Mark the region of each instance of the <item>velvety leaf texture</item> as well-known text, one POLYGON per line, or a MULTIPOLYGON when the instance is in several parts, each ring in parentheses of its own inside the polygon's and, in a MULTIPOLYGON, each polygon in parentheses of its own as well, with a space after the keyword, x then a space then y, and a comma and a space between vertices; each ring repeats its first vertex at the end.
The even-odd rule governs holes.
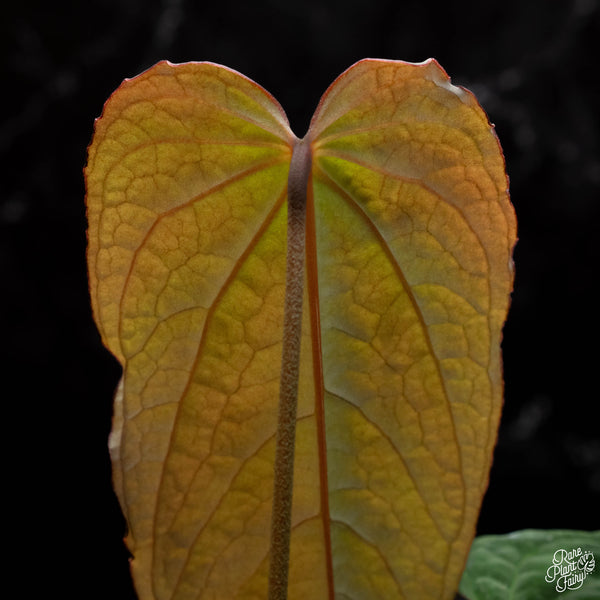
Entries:
POLYGON ((473 543, 460 585, 460 592, 470 600, 577 600, 597 600, 600 596, 600 580, 595 562, 600 556, 600 531, 593 532, 566 530, 525 530, 503 535, 478 536, 473 543))
MULTIPOLYGON (((470 93, 453 85, 435 60, 419 64, 364 59, 343 73, 324 94, 306 134, 313 154, 307 201, 304 295, 295 459, 289 587, 289 599, 453 598, 466 560, 487 481, 502 403, 501 334, 513 281, 511 255, 516 237, 501 149, 486 116, 470 93)), ((110 443, 116 489, 130 528, 126 542, 133 555, 132 570, 140 600, 266 599, 267 592, 274 461, 285 299, 287 178, 296 139, 279 104, 258 85, 230 69, 210 63, 161 64, 119 86, 97 121, 86 170, 89 239, 88 258, 92 307, 104 343, 123 365, 110 443)))

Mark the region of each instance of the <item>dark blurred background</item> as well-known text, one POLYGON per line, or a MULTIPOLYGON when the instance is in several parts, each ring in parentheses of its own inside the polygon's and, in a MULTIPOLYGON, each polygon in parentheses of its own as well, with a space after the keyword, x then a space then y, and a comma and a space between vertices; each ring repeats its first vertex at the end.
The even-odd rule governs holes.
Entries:
POLYGON ((0 181, 0 361, 4 383, 5 470, 9 476, 4 495, 25 514, 4 513, 9 526, 17 525, 13 558, 25 568, 16 597, 25 598, 36 584, 62 598, 133 599, 123 538, 124 522, 112 490, 107 445, 113 393, 120 368, 102 346, 91 316, 86 282, 83 168, 95 118, 100 115, 104 101, 125 77, 132 77, 163 58, 176 62, 207 59, 241 71, 271 92, 285 108, 295 133, 302 137, 321 94, 339 73, 364 56, 419 61, 435 56, 455 82, 473 90, 495 124, 505 152, 521 239, 516 250, 516 287, 505 333, 505 409, 488 492, 479 521, 479 533, 502 533, 524 528, 600 528, 599 342, 600 90, 598 79, 600 8, 599 0, 465 0, 453 2, 352 0, 288 2, 277 0, 195 2, 191 0, 91 0, 76 2, 20 0, 5 4, 0 22, 0 151, 2 174, 0 181))

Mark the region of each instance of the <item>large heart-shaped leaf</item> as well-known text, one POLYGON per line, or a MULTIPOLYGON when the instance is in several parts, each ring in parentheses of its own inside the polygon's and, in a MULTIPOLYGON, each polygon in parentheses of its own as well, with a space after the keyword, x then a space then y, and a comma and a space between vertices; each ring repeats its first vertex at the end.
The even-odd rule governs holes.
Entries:
POLYGON ((212 63, 160 64, 119 86, 98 118, 86 168, 90 288, 94 315, 105 344, 123 365, 110 444, 116 489, 129 524, 128 538, 135 584, 141 600, 266 598, 269 575, 276 430, 282 361, 284 306, 302 300, 299 364, 282 366, 299 372, 288 595, 292 598, 451 598, 457 588, 486 486, 502 401, 500 339, 512 285, 511 253, 516 237, 501 149, 483 111, 469 92, 453 86, 435 60, 416 64, 364 59, 342 74, 325 93, 302 143, 292 133, 282 109, 266 91, 238 73, 212 63), (288 249, 286 229, 288 174, 300 147, 305 148, 306 222, 305 251, 288 249), (286 258, 305 254, 304 273, 286 294, 286 258))

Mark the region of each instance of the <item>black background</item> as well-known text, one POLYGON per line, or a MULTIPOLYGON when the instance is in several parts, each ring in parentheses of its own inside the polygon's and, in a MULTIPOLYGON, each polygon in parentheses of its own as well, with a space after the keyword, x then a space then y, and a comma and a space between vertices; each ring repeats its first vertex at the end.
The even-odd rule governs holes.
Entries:
POLYGON ((0 281, 2 398, 5 439, 5 495, 15 506, 4 514, 8 526, 17 526, 10 543, 14 560, 24 569, 7 574, 18 582, 22 599, 37 585, 62 598, 133 599, 123 541, 124 522, 112 491, 106 442, 110 426, 112 394, 120 369, 102 345, 92 320, 86 283, 84 188, 82 172, 94 124, 105 100, 125 77, 132 77, 158 61, 210 60, 238 70, 269 90, 282 104, 297 135, 303 136, 320 96, 335 77, 355 61, 367 57, 421 61, 435 56, 456 83, 474 91, 495 125, 504 149, 519 226, 519 243, 515 252, 516 286, 504 340, 505 372, 505 409, 488 492, 481 511, 478 533, 502 533, 524 528, 598 529, 600 518, 600 443, 598 415, 599 302, 597 289, 600 223, 600 86, 598 82, 600 3, 596 0, 529 0, 445 2, 352 0, 289 2, 278 0, 194 2, 190 0, 91 0, 83 2, 12 1, 4 7, 0 23, 0 165, 0 281))

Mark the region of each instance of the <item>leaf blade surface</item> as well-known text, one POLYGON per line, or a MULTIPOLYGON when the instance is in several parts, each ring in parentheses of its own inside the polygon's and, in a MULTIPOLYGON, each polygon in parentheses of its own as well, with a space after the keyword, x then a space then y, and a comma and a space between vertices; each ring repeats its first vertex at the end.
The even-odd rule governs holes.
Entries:
POLYGON ((486 535, 475 538, 460 584, 460 592, 470 600, 550 600, 559 597, 568 600, 592 600, 600 595, 600 582, 597 576, 596 558, 600 553, 600 531, 550 530, 522 530, 503 535, 486 535), (555 563, 555 554, 562 549, 566 552, 557 554, 555 563), (581 555, 577 556, 577 549, 581 549, 581 555), (566 553, 571 553, 570 559, 566 553))
POLYGON ((449 598, 455 591, 472 537, 487 479, 502 400, 500 337, 512 286, 511 254, 515 239, 514 216, 508 198, 502 153, 485 115, 470 93, 454 87, 435 61, 414 65, 392 61, 364 60, 340 76, 324 96, 310 126, 315 133, 314 180, 324 380, 326 408, 329 484, 333 545, 343 557, 334 575, 337 589, 354 598, 385 597, 449 598), (376 584, 363 573, 377 573, 376 584))
MULTIPOLYGON (((470 94, 451 85, 438 64, 364 60, 344 72, 324 94, 308 133, 314 158, 308 197, 306 257, 292 520, 289 598, 436 598, 453 596, 470 544, 489 469, 502 396, 500 337, 512 284, 511 250, 516 236, 502 154, 487 118, 470 94)), ((210 63, 160 64, 125 84, 108 101, 92 142, 86 174, 89 229, 88 255, 92 306, 104 342, 124 366, 110 442, 116 489, 127 518, 134 579, 141 599, 266 598, 275 432, 282 339, 286 242, 286 179, 295 138, 279 105, 262 88, 231 70, 210 63)))
POLYGON ((236 583, 229 581, 227 566, 232 561, 242 577, 258 568, 261 548, 246 553, 247 539, 269 524, 272 475, 268 468, 275 425, 285 262, 285 190, 292 135, 280 107, 261 88, 230 70, 208 64, 171 66, 163 62, 141 76, 124 84, 108 103, 97 126, 87 170, 91 297, 104 342, 125 366, 111 442, 116 487, 129 523, 128 545, 133 554, 132 569, 140 598, 185 598, 199 589, 225 596, 237 594, 236 583))

